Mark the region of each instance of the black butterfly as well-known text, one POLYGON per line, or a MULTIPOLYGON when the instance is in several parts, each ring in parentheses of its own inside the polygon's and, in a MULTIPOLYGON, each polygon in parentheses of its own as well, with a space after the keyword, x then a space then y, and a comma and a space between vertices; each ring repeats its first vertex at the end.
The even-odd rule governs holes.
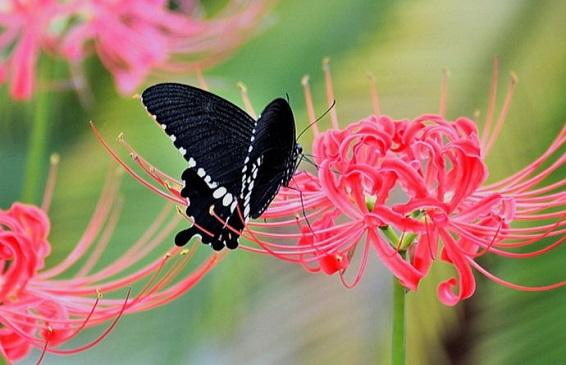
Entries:
POLYGON ((302 152, 301 146, 296 144, 294 117, 288 102, 280 97, 267 105, 257 121, 235 105, 220 97, 203 90, 183 84, 165 83, 151 86, 142 93, 142 101, 148 111, 170 137, 174 144, 188 162, 188 168, 181 174, 185 185, 180 194, 187 198, 189 205, 185 213, 195 222, 191 227, 178 233, 175 238, 176 245, 183 246, 194 236, 199 236, 203 243, 212 245, 213 249, 220 250, 224 248, 235 249, 239 243, 239 237, 249 218, 257 218, 266 210, 281 186, 287 186, 296 169, 298 157, 302 152), (227 224, 222 223, 213 213, 227 224))

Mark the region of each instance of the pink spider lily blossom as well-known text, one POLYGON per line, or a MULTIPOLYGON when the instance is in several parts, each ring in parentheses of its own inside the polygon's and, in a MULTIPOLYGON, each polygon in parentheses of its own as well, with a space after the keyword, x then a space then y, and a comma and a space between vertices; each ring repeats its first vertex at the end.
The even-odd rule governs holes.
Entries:
MULTIPOLYGON (((253 244, 239 246, 244 250, 271 255, 283 260, 301 264, 308 271, 339 275, 345 286, 353 288, 361 279, 372 250, 405 288, 415 291, 435 261, 441 261, 455 268, 455 276, 438 284, 438 299, 450 307, 471 296, 475 290, 474 269, 499 284, 519 290, 530 291, 548 290, 566 285, 566 281, 540 286, 524 286, 508 282, 489 272, 477 262, 479 258, 487 253, 508 258, 527 258, 542 255, 561 245, 565 239, 565 179, 550 184, 546 179, 564 165, 566 156, 560 152, 566 141, 566 126, 559 134, 543 155, 523 169, 502 181, 486 184, 488 169, 484 159, 501 131, 508 112, 516 80, 513 76, 500 115, 495 119, 497 68, 495 66, 484 132, 480 134, 474 121, 464 116, 451 121, 442 116, 446 102, 446 78, 443 79, 439 114, 423 115, 412 120, 395 120, 380 112, 375 82, 370 78, 373 115, 340 128, 335 108, 330 109, 331 129, 321 132, 315 122, 312 127, 315 136, 312 149, 317 173, 296 172, 289 188, 283 188, 262 217, 265 221, 249 222, 242 235, 253 244), (513 223, 530 222, 530 227, 515 227, 513 223), (541 248, 541 239, 552 240, 541 248)), ((136 179, 158 194, 179 205, 185 205, 187 201, 179 195, 182 185, 153 166, 122 139, 136 165, 146 172, 148 179, 139 174, 108 145, 95 130, 96 135, 116 160, 136 179)), ((303 82, 309 120, 316 120, 308 78, 304 77, 303 82)), ((329 64, 325 62, 324 66, 328 104, 332 104, 334 100, 329 64)), ((243 88, 244 103, 251 116, 255 114, 243 88)))
POLYGON ((268 7, 268 3, 262 0, 253 2, 229 0, 222 12, 209 19, 204 18, 198 14, 198 3, 181 4, 176 12, 168 8, 168 1, 162 0, 88 0, 76 5, 76 11, 84 20, 72 26, 63 38, 61 47, 63 55, 72 62, 80 62, 92 48, 104 65, 114 77, 118 90, 124 94, 131 94, 151 72, 157 71, 180 72, 195 71, 212 65, 218 62, 228 53, 232 51, 251 34, 268 7))
POLYGON ((32 348, 41 349, 40 363, 46 353, 65 355, 86 350, 98 344, 113 328, 124 314, 143 311, 168 303, 191 289, 220 259, 221 255, 211 255, 203 263, 187 272, 186 268, 196 250, 180 250, 169 245, 159 248, 167 236, 175 227, 179 220, 170 205, 162 210, 145 232, 117 259, 103 267, 96 266, 111 237, 120 215, 120 201, 117 197, 118 182, 115 176, 108 179, 86 229, 79 241, 66 258, 54 266, 46 269, 45 260, 52 248, 48 237, 51 223, 47 213, 54 185, 56 160, 54 160, 42 208, 16 202, 8 210, 0 210, 0 261, 2 268, 0 280, 0 356, 10 363, 28 356, 32 348), (85 328, 96 326, 109 321, 107 328, 97 337, 84 345, 74 348, 60 347, 67 341, 74 338, 85 328))
POLYGON ((82 87, 81 63, 89 56, 94 53, 113 76, 118 90, 124 94, 130 94, 153 72, 184 72, 197 71, 215 64, 222 60, 252 34, 273 2, 266 0, 248 1, 230 0, 219 13, 207 18, 203 15, 198 2, 181 1, 174 9, 169 1, 161 0, 70 0, 10 0, 0 5, 0 82, 9 81, 12 98, 18 99, 30 99, 36 87, 36 68, 41 52, 48 52, 51 56, 62 58, 70 64, 73 77, 71 84, 75 87, 82 87))
POLYGON ((14 99, 30 99, 35 88, 36 69, 40 51, 49 49, 54 44, 55 36, 49 29, 51 22, 64 12, 64 7, 55 0, 37 0, 33 1, 17 0, 10 0, 0 4, 0 83, 6 81, 10 83, 10 93, 14 99))

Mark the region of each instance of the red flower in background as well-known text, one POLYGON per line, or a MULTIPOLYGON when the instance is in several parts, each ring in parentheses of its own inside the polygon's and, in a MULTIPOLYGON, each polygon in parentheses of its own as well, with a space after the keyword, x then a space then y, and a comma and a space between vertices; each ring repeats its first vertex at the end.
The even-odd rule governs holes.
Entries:
POLYGON ((81 62, 90 51, 94 51, 105 66, 113 74, 118 90, 124 94, 132 94, 149 74, 157 70, 173 72, 186 72, 204 68, 217 62, 243 42, 253 31, 258 22, 268 7, 266 1, 228 1, 222 12, 209 19, 199 16, 198 2, 182 3, 177 10, 171 10, 166 0, 88 0, 75 4, 75 13, 84 20, 71 26, 62 39, 61 48, 62 53, 70 62, 81 62))
POLYGON ((212 255, 204 262, 187 273, 185 269, 195 251, 175 248, 161 251, 158 247, 178 223, 170 206, 164 209, 150 226, 132 245, 128 244, 121 256, 106 266, 97 265, 111 237, 119 218, 120 204, 117 198, 118 182, 115 178, 109 179, 86 229, 78 243, 63 261, 50 268, 45 268, 45 260, 52 250, 48 237, 51 224, 47 212, 55 176, 53 167, 48 190, 42 208, 15 202, 8 210, 0 210, 0 261, 2 269, 0 279, 0 354, 9 362, 25 358, 33 347, 43 350, 41 357, 47 352, 58 354, 71 354, 88 349, 99 343, 111 330, 123 314, 146 310, 169 302, 188 291, 214 266, 221 256, 212 255), (59 347, 73 338, 85 328, 95 326, 108 321, 112 321, 99 337, 80 347, 69 349, 59 347), (145 285, 134 294, 130 294, 131 288, 137 282, 145 285), (153 256, 153 261, 146 263, 153 256))
POLYGON ((10 93, 14 99, 29 99, 32 95, 35 88, 36 70, 38 58, 42 49, 49 49, 53 44, 56 36, 50 29, 50 24, 65 12, 64 6, 55 0, 37 0, 33 1, 15 0, 10 0, 0 4, 0 48, 2 55, 0 62, 0 82, 8 81, 10 85, 10 93))
POLYGON ((194 72, 217 63, 237 47, 253 33, 258 23, 271 5, 270 0, 242 1, 230 0, 220 12, 210 17, 204 17, 198 2, 182 1, 173 8, 170 2, 163 0, 70 0, 9 0, 0 6, 0 49, 5 57, 0 60, 0 80, 9 82, 12 96, 16 99, 30 99, 35 89, 37 63, 41 52, 47 52, 53 56, 61 57, 70 63, 72 72, 76 73, 84 59, 94 53, 113 76, 119 92, 130 95, 151 73, 158 71, 167 72, 194 72))
MULTIPOLYGON (((520 290, 535 291, 551 289, 566 285, 566 281, 538 287, 526 287, 510 283, 490 273, 477 262, 478 258, 487 253, 510 258, 527 258, 544 254, 563 243, 566 193, 564 179, 554 183, 547 183, 547 177, 565 165, 566 157, 559 149, 566 143, 566 128, 562 129, 556 139, 542 156, 527 167, 502 181, 485 185, 488 173, 485 157, 501 130, 508 111, 515 82, 512 77, 506 101, 494 125, 495 92, 496 72, 483 135, 478 132, 475 121, 462 117, 450 122, 440 114, 424 115, 412 120, 395 120, 380 113, 375 84, 371 86, 374 115, 340 128, 335 109, 330 110, 332 128, 322 133, 314 123, 313 155, 317 173, 299 172, 293 177, 289 188, 283 188, 262 217, 266 222, 249 222, 243 234, 254 245, 240 245, 245 250, 272 255, 283 260, 299 263, 312 272, 338 273, 346 286, 355 286, 363 275, 371 249, 408 290, 416 290, 422 278, 426 276, 434 261, 444 261, 455 269, 456 275, 439 284, 438 297, 445 305, 453 305, 471 296, 475 290, 474 269, 500 284, 520 290), (530 222, 530 228, 513 227, 514 222, 530 222), (348 283, 343 275, 354 270, 353 282, 348 283), (555 240, 540 249, 540 240, 550 238, 555 240), (354 258, 360 250, 358 267, 351 267, 354 258)), ((131 175, 158 194, 179 205, 187 205, 180 195, 181 184, 152 166, 122 140, 136 162, 162 189, 139 175, 106 144, 95 129, 97 136, 112 155, 131 175)), ((303 82, 310 120, 316 119, 307 78, 303 82)), ((334 100, 329 65, 325 66, 329 106, 334 100)), ((441 96, 441 114, 445 108, 446 95, 444 90, 441 96)))

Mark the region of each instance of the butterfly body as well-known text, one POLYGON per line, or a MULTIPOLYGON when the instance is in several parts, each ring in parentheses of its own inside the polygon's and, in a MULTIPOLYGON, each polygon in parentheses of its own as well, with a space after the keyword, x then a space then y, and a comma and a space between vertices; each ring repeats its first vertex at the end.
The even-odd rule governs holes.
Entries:
POLYGON ((222 98, 203 90, 183 84, 167 83, 151 86, 142 93, 142 101, 148 111, 160 125, 189 164, 181 177, 184 183, 181 195, 187 199, 186 215, 194 222, 192 226, 178 233, 175 239, 176 244, 182 246, 193 237, 200 237, 203 243, 210 244, 216 251, 227 247, 234 250, 238 245, 240 235, 249 218, 257 218, 266 210, 281 186, 287 186, 296 168, 300 147, 295 140, 295 127, 293 113, 286 100, 279 98, 267 105, 259 118, 255 120, 244 111, 222 98))

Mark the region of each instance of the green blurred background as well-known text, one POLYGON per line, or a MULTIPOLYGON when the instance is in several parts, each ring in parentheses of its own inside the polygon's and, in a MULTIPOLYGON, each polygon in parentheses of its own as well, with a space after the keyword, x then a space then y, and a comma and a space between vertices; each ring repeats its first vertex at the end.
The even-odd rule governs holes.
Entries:
MULTIPOLYGON (((566 114, 566 1, 461 1, 281 0, 271 14, 267 27, 226 62, 205 74, 212 90, 241 105, 236 82, 245 81, 256 110, 275 97, 288 93, 299 125, 307 122, 299 79, 310 73, 318 114, 324 110, 325 103, 321 59, 331 56, 339 119, 343 125, 371 113, 366 71, 376 74, 383 111, 398 119, 438 111, 440 74, 443 67, 450 70, 447 117, 470 116, 478 109, 485 112, 492 57, 501 57, 501 97, 511 69, 517 73, 520 81, 506 127, 488 160, 492 180, 507 176, 538 156, 563 126, 566 114)), ((165 307, 123 318, 118 327, 96 348, 72 357, 46 356, 45 364, 158 364, 388 364, 390 324, 390 276, 373 256, 363 282, 353 290, 344 289, 337 278, 310 274, 274 259, 235 251, 190 293, 165 307)), ((438 276, 426 281, 419 292, 409 294, 408 364, 559 364, 565 362, 566 289, 537 294, 514 292, 477 276, 479 289, 473 298, 452 309, 440 306, 434 294, 438 276)), ((59 180, 51 213, 53 253, 48 263, 60 261, 79 238, 94 205, 110 161, 89 130, 87 120, 94 120, 107 138, 124 131, 129 142, 165 171, 177 176, 183 165, 182 159, 135 100, 117 96, 110 78, 94 59, 87 65, 95 103, 91 109, 83 110, 73 92, 52 94, 50 150, 62 153, 59 180)), ((32 104, 13 103, 3 87, 0 120, 1 207, 6 208, 19 197, 26 143, 33 113, 32 104)), ((124 213, 110 246, 130 243, 153 218, 164 203, 126 176, 122 191, 125 201, 124 213)), ((565 278, 564 250, 560 248, 540 259, 519 261, 489 259, 485 262, 502 277, 528 284, 540 284, 565 278)), ((100 331, 86 331, 76 344, 86 342, 100 331)), ((174 80, 195 83, 190 76, 174 80)), ((112 247, 104 261, 112 259, 112 247)), ((35 363, 33 356, 23 363, 35 363)))

